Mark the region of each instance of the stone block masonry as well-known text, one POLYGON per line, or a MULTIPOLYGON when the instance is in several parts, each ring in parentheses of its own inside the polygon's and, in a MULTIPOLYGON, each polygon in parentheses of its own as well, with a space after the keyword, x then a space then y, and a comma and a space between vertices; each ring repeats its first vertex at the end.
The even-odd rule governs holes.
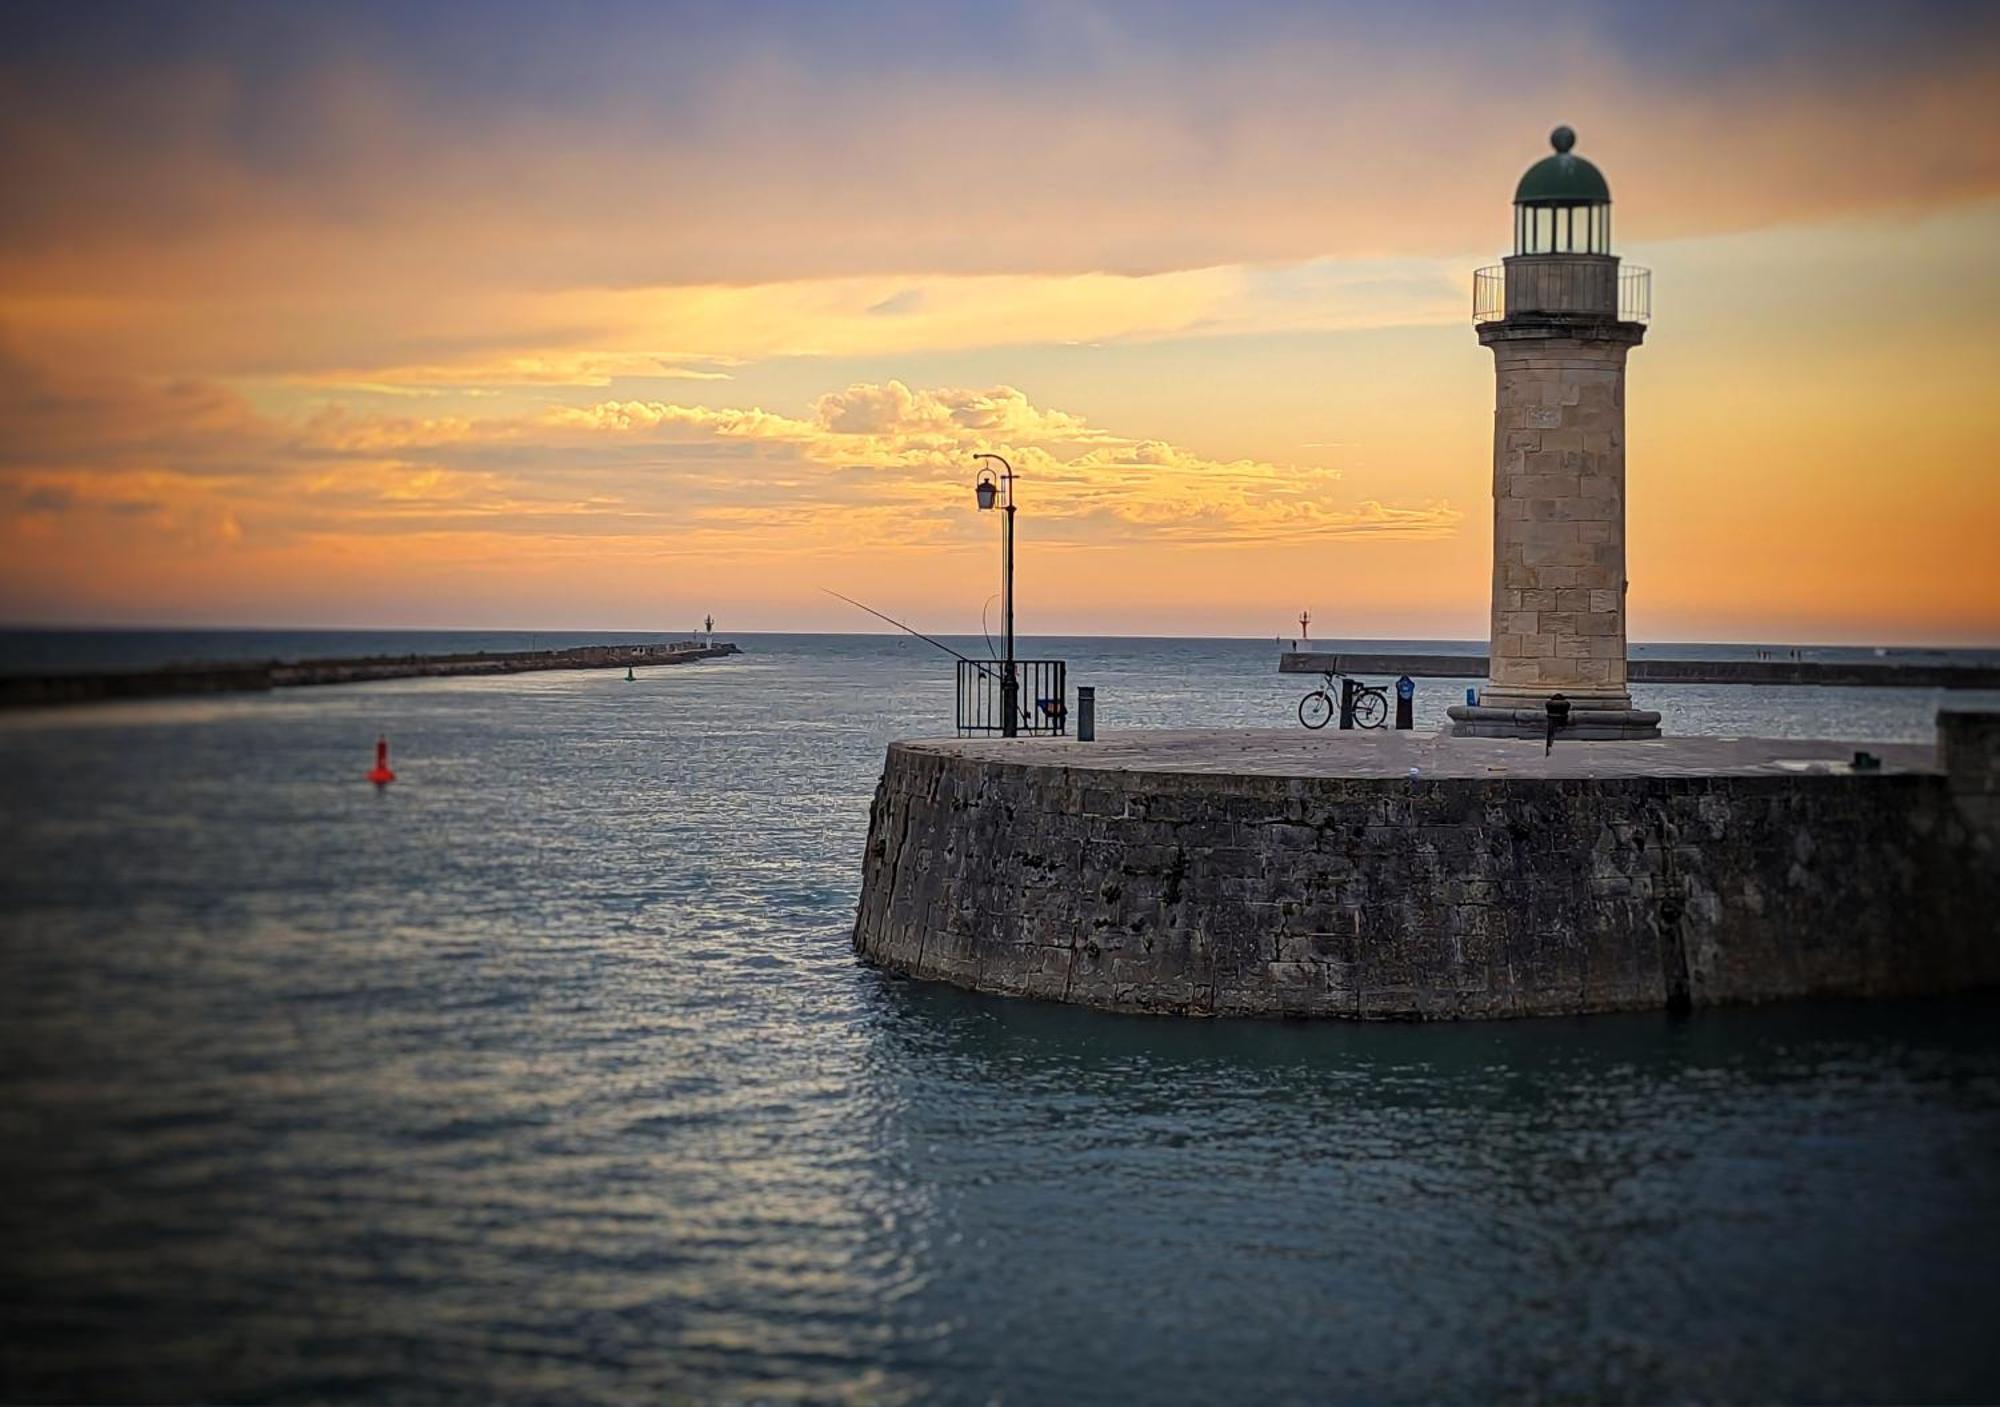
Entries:
POLYGON ((1626 675, 1623 396, 1626 355, 1644 330, 1628 324, 1598 323, 1572 329, 1497 323, 1480 332, 1495 354, 1494 535, 1490 677, 1486 697, 1492 707, 1539 709, 1551 692, 1562 691, 1577 707, 1630 709, 1626 675))
POLYGON ((893 744, 873 806, 854 945, 864 958, 893 970, 991 992, 1063 1000, 1122 1011, 1217 1015, 1432 1019, 1559 1014, 1830 995, 1920 994, 2000 983, 2000 845, 1993 714, 1949 723, 1950 775, 1929 748, 1872 746, 1885 768, 1853 771, 1853 745, 1691 739, 1562 747, 1545 760, 1537 743, 1398 735, 1140 733, 1094 745, 1037 740, 893 744))

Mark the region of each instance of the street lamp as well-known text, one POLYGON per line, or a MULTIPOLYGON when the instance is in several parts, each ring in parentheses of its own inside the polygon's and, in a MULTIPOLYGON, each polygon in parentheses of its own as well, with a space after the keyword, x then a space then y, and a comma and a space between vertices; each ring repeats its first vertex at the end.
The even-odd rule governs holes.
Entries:
POLYGON ((1014 566, 1014 519, 1013 482, 1016 476, 1009 462, 998 454, 983 453, 972 456, 976 460, 992 460, 1001 467, 998 475, 990 468, 981 468, 976 483, 975 492, 979 510, 993 510, 1000 495, 1000 483, 1005 483, 1005 527, 1003 543, 1003 607, 1005 638, 1005 664, 1001 682, 1002 732, 1005 737, 1016 737, 1018 729, 1018 685, 1015 664, 1013 587, 1014 566))

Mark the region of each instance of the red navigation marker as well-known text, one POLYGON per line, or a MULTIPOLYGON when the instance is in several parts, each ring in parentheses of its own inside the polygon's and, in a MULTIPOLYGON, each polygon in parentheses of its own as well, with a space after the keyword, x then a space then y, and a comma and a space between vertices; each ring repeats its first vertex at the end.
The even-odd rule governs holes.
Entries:
POLYGON ((388 766, 388 746, 385 737, 379 737, 376 747, 376 760, 374 768, 368 775, 368 779, 380 788, 396 780, 396 775, 388 766))

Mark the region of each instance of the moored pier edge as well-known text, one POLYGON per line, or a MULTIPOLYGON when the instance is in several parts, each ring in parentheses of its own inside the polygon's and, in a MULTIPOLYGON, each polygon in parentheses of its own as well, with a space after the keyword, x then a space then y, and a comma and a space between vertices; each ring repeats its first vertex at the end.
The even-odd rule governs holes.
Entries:
MULTIPOLYGON (((1864 660, 1720 660, 1640 658, 1627 659, 1627 679, 1636 683, 1839 686, 1968 689, 2000 689, 2000 665, 1864 660)), ((1393 676, 1408 674, 1415 678, 1484 679, 1488 674, 1486 655, 1360 651, 1288 651, 1280 654, 1277 672, 1291 674, 1342 673, 1360 676, 1393 676)))
MULTIPOLYGON (((1884 748, 1892 769, 1872 776, 1823 761, 1813 773, 1749 769, 1579 777, 1423 777, 1140 770, 1078 764, 1078 745, 1018 744, 1004 756, 946 743, 892 744, 873 809, 854 942, 862 957, 890 969, 988 992, 1057 999, 1116 1010, 1181 1014, 1436 1019, 1560 1014, 1795 998, 1934 993, 2000 984, 2000 845, 1989 816, 1966 801, 1993 793, 1947 780, 1926 748, 1884 748)), ((1953 725, 1959 750, 1990 749, 2000 718, 1980 713, 1953 725)), ((1506 749, 1510 744, 1438 739, 1439 747, 1506 749)), ((1216 746, 1242 750, 1244 734, 1216 734, 1216 746)))

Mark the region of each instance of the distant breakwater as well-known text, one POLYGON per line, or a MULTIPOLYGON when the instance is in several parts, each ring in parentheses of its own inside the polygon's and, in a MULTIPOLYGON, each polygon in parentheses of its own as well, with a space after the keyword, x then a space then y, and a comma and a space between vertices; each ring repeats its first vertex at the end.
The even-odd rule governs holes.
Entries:
POLYGON ((596 645, 557 650, 387 656, 284 661, 195 662, 137 670, 0 676, 0 707, 28 707, 351 683, 406 678, 473 676, 543 671, 672 665, 741 653, 733 642, 672 644, 596 645))
MULTIPOLYGON (((1646 683, 1979 689, 2000 689, 2000 666, 1906 661, 1723 660, 1630 658, 1627 676, 1632 683, 1646 683)), ((1279 673, 1481 679, 1488 678, 1488 657, 1483 654, 1424 654, 1410 653, 1291 651, 1280 655, 1279 673)))

